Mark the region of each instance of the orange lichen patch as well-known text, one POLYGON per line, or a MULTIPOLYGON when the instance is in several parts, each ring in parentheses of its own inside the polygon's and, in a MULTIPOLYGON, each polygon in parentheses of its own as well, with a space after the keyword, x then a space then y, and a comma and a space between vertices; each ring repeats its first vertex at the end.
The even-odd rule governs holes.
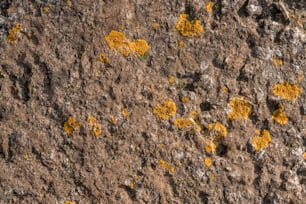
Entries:
POLYGON ((125 56, 130 56, 128 55, 132 52, 134 52, 138 55, 144 55, 148 51, 150 47, 146 41, 142 39, 137 39, 133 41, 127 39, 123 33, 118 31, 112 30, 109 34, 109 35, 104 38, 105 40, 108 44, 111 49, 115 49, 117 50, 125 56))
POLYGON ((291 84, 285 81, 285 82, 277 84, 273 86, 273 92, 275 96, 279 96, 283 99, 290 100, 292 100, 299 97, 300 93, 304 92, 303 91, 301 87, 300 89, 296 84, 291 84))
POLYGON ((211 135, 218 138, 223 138, 227 135, 227 131, 226 127, 221 124, 220 122, 215 122, 217 123, 212 123, 207 125, 206 127, 208 130, 210 134, 211 135))
POLYGON ((176 170, 175 169, 171 164, 166 162, 162 159, 159 160, 159 165, 163 168, 167 170, 172 173, 175 173, 176 170))
POLYGON ((204 159, 204 163, 206 167, 210 167, 212 164, 212 159, 209 157, 208 157, 204 159))
POLYGON ((213 181, 215 178, 215 174, 211 174, 210 176, 210 180, 213 181))
POLYGON ((195 122, 194 123, 191 119, 187 118, 177 118, 174 122, 174 124, 177 128, 182 129, 189 128, 194 126, 195 122))
POLYGON ((306 152, 304 152, 303 157, 305 161, 306 159, 306 152))
POLYGON ((256 131, 258 135, 259 136, 255 136, 252 138, 253 146, 255 147, 256 151, 258 151, 262 149, 263 148, 267 148, 269 143, 272 141, 270 134, 268 130, 264 130, 260 131, 258 130, 256 131))
POLYGON ((208 153, 214 153, 216 151, 217 145, 212 141, 210 141, 208 145, 205 146, 205 151, 208 153))
POLYGON ((99 57, 100 62, 108 64, 109 63, 109 59, 102 54, 100 54, 99 57))
POLYGON ((151 24, 151 27, 155 29, 159 28, 159 24, 155 22, 151 24))
POLYGON ((72 1, 71 0, 67 0, 67 6, 70 7, 72 6, 72 1))
POLYGON ((168 79, 169 84, 170 83, 174 83, 175 81, 175 77, 174 76, 170 76, 168 79))
POLYGON ((183 103, 187 103, 188 102, 188 98, 184 96, 180 98, 181 102, 183 103))
POLYGON ((49 7, 44 7, 44 12, 47 13, 49 12, 49 7))
POLYGON ((183 40, 180 40, 178 43, 179 48, 180 47, 184 47, 184 45, 185 45, 183 40))
POLYGON ((64 204, 75 204, 75 202, 71 201, 64 201, 64 204))
POLYGON ((81 126, 81 123, 76 120, 71 116, 70 115, 64 124, 64 129, 67 134, 70 135, 77 129, 81 126))
POLYGON ((283 125, 287 123, 288 122, 288 118, 286 114, 283 110, 284 109, 282 104, 279 104, 279 108, 272 113, 272 119, 279 123, 279 124, 283 125))
POLYGON ((89 116, 87 120, 87 122, 89 126, 91 129, 90 131, 92 135, 96 136, 97 137, 101 135, 102 133, 102 125, 98 123, 96 118, 92 116, 89 116))
POLYGON ((20 31, 20 25, 18 22, 10 31, 7 38, 8 38, 9 42, 14 43, 12 44, 17 44, 16 33, 20 31))
POLYGON ((135 174, 131 177, 133 177, 133 181, 130 182, 129 185, 130 188, 134 188, 135 184, 137 184, 137 183, 141 178, 141 176, 139 176, 136 174, 135 174))
POLYGON ((211 1, 209 1, 206 5, 206 10, 209 14, 210 13, 213 11, 213 7, 214 3, 211 1))
POLYGON ((222 92, 225 93, 229 92, 228 91, 228 88, 225 86, 222 87, 222 92))
POLYGON ((115 124, 117 122, 117 118, 116 117, 112 115, 109 120, 109 121, 111 124, 115 124))
POLYGON ((228 117, 230 120, 239 119, 247 119, 251 113, 251 107, 249 103, 242 97, 234 97, 230 102, 231 109, 232 109, 230 113, 229 112, 228 117))
POLYGON ((160 104, 159 104, 153 108, 153 114, 159 117, 160 119, 165 120, 166 120, 175 115, 176 113, 177 108, 175 102, 174 102, 171 100, 165 100, 165 101, 160 104))
POLYGON ((124 117, 128 117, 130 114, 128 110, 129 109, 123 108, 121 111, 121 116, 124 117))
POLYGON ((273 57, 273 62, 275 66, 278 66, 283 65, 283 60, 280 58, 276 56, 273 57))
POLYGON ((187 37, 191 37, 196 36, 202 33, 203 32, 203 28, 200 20, 188 20, 188 14, 181 14, 178 22, 176 26, 176 28, 180 33, 182 35, 187 37))

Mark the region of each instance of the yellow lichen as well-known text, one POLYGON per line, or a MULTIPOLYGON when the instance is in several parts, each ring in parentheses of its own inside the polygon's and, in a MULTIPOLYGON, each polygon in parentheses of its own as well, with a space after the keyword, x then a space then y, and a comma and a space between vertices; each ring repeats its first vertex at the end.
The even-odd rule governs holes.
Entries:
POLYGON ((202 33, 203 32, 203 28, 200 20, 188 20, 188 14, 181 14, 178 22, 176 26, 176 28, 180 33, 182 35, 188 37, 196 36, 202 33))
POLYGON ((64 204, 75 204, 75 202, 71 201, 64 201, 64 204))
POLYGON ((162 159, 159 160, 159 165, 163 168, 167 170, 172 173, 175 173, 175 168, 173 166, 162 159))
POLYGON ((208 157, 204 159, 204 163, 206 167, 210 167, 212 164, 212 159, 209 157, 208 157))
POLYGON ((12 44, 17 44, 16 33, 20 31, 20 25, 18 22, 10 31, 7 38, 8 38, 9 42, 14 43, 12 44))
POLYGON ((175 102, 174 102, 171 100, 165 100, 165 101, 160 104, 159 104, 153 108, 153 114, 157 116, 161 119, 163 120, 167 120, 168 119, 176 114, 176 110, 177 110, 175 102))
POLYGON ((121 116, 124 117, 128 117, 130 114, 128 110, 129 109, 123 108, 121 111, 121 116))
POLYGON ((288 118, 286 114, 283 110, 284 109, 282 104, 279 104, 279 108, 272 113, 272 119, 279 123, 279 124, 283 125, 287 123, 288 122, 288 118))
POLYGON ((181 102, 184 103, 188 102, 188 98, 184 96, 180 98, 181 102))
POLYGON ((225 86, 223 86, 222 89, 223 93, 227 93, 228 92, 228 88, 225 86))
POLYGON ((108 64, 109 63, 109 59, 102 54, 99 55, 100 62, 108 64))
POLYGON ((214 153, 216 151, 217 145, 212 141, 210 141, 208 145, 205 146, 205 151, 208 153, 214 153))
POLYGON ((76 120, 71 116, 69 117, 68 118, 64 124, 64 129, 67 134, 70 135, 77 129, 81 126, 81 123, 76 120))
POLYGON ((129 56, 131 52, 133 52, 141 56, 145 54, 146 54, 150 47, 146 41, 142 39, 137 39, 133 41, 127 39, 123 33, 118 31, 112 30, 109 34, 109 35, 104 38, 105 40, 108 44, 111 49, 115 49, 117 50, 125 56, 129 56))
POLYGON ((44 12, 47 13, 49 12, 49 7, 44 7, 44 12))
POLYGON ((306 152, 304 152, 303 157, 305 161, 306 159, 306 152))
POLYGON ((215 122, 217 123, 212 123, 207 125, 206 127, 208 130, 210 134, 211 135, 217 138, 222 138, 226 136, 227 135, 227 131, 226 127, 221 124, 220 122, 215 122))
POLYGON ((117 122, 117 118, 116 117, 112 115, 109 120, 109 121, 111 124, 115 124, 117 122))
POLYGON ((273 86, 273 92, 275 96, 279 96, 283 99, 290 100, 292 100, 299 97, 300 93, 302 93, 302 88, 300 88, 295 84, 291 84, 287 82, 282 82, 284 83, 280 83, 273 86))
POLYGON ((102 133, 102 125, 98 123, 96 118, 93 116, 89 116, 87 120, 87 122, 91 130, 90 129, 91 134, 97 137, 101 135, 102 133))
POLYGON ((159 28, 159 24, 155 22, 151 24, 151 27, 155 29, 159 28))
POLYGON ((228 117, 230 120, 239 119, 247 119, 251 113, 251 107, 249 103, 242 97, 235 97, 230 101, 231 111, 228 115, 228 117))
POLYGON ((210 180, 213 181, 215 178, 215 174, 211 174, 210 176, 210 180))
POLYGON ((71 0, 67 0, 67 6, 70 7, 72 6, 72 1, 71 0))
POLYGON ((170 76, 168 79, 169 84, 170 83, 174 83, 175 81, 175 77, 174 76, 170 76))
POLYGON ((260 131, 258 130, 256 131, 258 135, 253 137, 252 139, 253 145, 256 151, 258 151, 262 149, 263 148, 267 148, 269 143, 272 141, 270 134, 268 130, 264 130, 260 131))
POLYGON ((275 66, 278 66, 283 65, 283 60, 280 58, 276 56, 273 57, 273 62, 275 66))
POLYGON ((206 5, 206 10, 209 14, 210 13, 213 11, 213 7, 214 3, 211 1, 209 1, 206 5))
POLYGON ((190 119, 188 118, 178 118, 174 121, 174 125, 178 128, 181 129, 193 127, 194 126, 194 122, 190 119))
POLYGON ((184 41, 182 40, 181 39, 178 43, 179 48, 180 47, 184 47, 184 41))

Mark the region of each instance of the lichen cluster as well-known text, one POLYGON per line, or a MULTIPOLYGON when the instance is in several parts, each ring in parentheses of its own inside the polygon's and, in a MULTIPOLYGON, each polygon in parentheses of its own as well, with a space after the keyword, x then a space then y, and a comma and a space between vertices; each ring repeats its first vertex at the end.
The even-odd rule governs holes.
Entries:
POLYGON ((258 135, 253 137, 252 139, 253 145, 256 151, 258 151, 264 148, 267 148, 269 143, 272 141, 270 134, 271 133, 267 130, 264 130, 260 131, 258 130, 256 131, 258 135))
POLYGON ((159 162, 160 167, 161 167, 167 170, 172 173, 175 173, 176 170, 175 170, 174 166, 167 162, 162 159, 160 159, 159 162))
POLYGON ((95 136, 97 137, 101 135, 102 131, 102 125, 99 123, 98 123, 97 119, 93 116, 90 115, 89 117, 88 115, 87 122, 90 129, 90 133, 95 136))
POLYGON ((212 123, 207 125, 206 127, 208 130, 210 135, 216 138, 223 138, 227 135, 227 131, 226 127, 219 122, 215 122, 217 123, 212 123))
POLYGON ((66 121, 65 121, 64 125, 64 129, 67 134, 70 135, 77 129, 81 126, 81 123, 75 119, 71 116, 70 115, 66 121))
POLYGON ((283 109, 284 109, 283 105, 281 104, 279 104, 279 108, 272 113, 272 119, 278 123, 282 125, 286 124, 288 122, 288 118, 286 114, 283 109))
POLYGON ((150 47, 147 42, 146 40, 142 39, 131 40, 125 37, 125 35, 121 32, 113 30, 109 33, 109 35, 104 38, 108 45, 111 49, 115 49, 121 53, 125 56, 129 56, 131 52, 136 53, 134 54, 142 56, 145 55, 147 53, 150 47))
POLYGON ((176 29, 179 31, 182 36, 189 37, 193 37, 198 35, 202 33, 203 32, 203 28, 200 20, 189 20, 189 15, 187 14, 181 14, 178 22, 176 25, 176 29))
POLYGON ((156 105, 153 109, 153 114, 157 116, 161 119, 163 120, 167 120, 168 119, 176 114, 177 108, 175 102, 171 100, 165 100, 160 104, 156 105))
POLYGON ((16 27, 14 27, 10 30, 8 35, 7 38, 9 41, 10 42, 14 44, 17 44, 16 33, 20 31, 20 24, 18 23, 14 26, 16 27))
POLYGON ((282 99, 289 100, 294 100, 294 99, 299 97, 299 95, 303 92, 302 88, 300 88, 296 85, 298 84, 291 84, 285 81, 285 82, 277 84, 273 86, 273 92, 275 96, 278 96, 282 98, 282 99))
POLYGON ((231 101, 230 100, 231 111, 228 115, 228 117, 230 120, 241 119, 247 119, 251 113, 251 109, 252 111, 250 104, 243 98, 245 97, 233 97, 231 101))

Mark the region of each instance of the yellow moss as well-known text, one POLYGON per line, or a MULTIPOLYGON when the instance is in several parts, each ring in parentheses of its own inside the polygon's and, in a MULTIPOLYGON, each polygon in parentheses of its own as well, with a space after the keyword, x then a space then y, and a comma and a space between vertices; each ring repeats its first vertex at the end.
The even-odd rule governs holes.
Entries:
POLYGON ((169 83, 174 83, 175 81, 175 77, 174 76, 170 76, 168 79, 169 83))
POLYGON ((102 54, 99 55, 100 62, 108 64, 109 63, 109 59, 102 54))
POLYGON ((257 132, 258 136, 254 136, 252 139, 253 144, 254 148, 258 151, 262 149, 263 148, 267 148, 269 143, 272 141, 270 134, 268 130, 262 130, 260 133, 259 129, 257 132))
POLYGON ((72 1, 71 0, 67 0, 67 6, 70 7, 72 6, 72 1))
POLYGON ((210 141, 208 145, 205 146, 205 151, 208 153, 214 153, 216 151, 217 145, 212 141, 210 141))
POLYGON ((49 7, 44 7, 44 12, 47 13, 49 12, 49 7))
POLYGON ((137 39, 133 41, 127 39, 123 33, 118 31, 112 30, 109 34, 109 35, 104 38, 105 40, 108 44, 111 49, 115 49, 121 53, 125 56, 129 56, 131 52, 135 52, 138 55, 143 55, 148 51, 150 47, 146 41, 142 39, 137 39))
POLYGON ((77 129, 81 126, 81 123, 76 120, 71 116, 69 117, 68 118, 64 124, 64 129, 67 134, 70 135, 77 129))
POLYGON ((180 33, 182 35, 188 37, 196 36, 202 33, 203 32, 203 28, 200 20, 188 20, 188 14, 182 14, 181 13, 180 18, 176 26, 176 28, 180 33))
POLYGON ((18 22, 10 31, 7 38, 8 38, 9 42, 14 43, 12 44, 17 44, 16 33, 20 31, 20 25, 18 22))
POLYGON ((273 86, 273 91, 275 96, 279 96, 283 99, 290 100, 292 100, 299 97, 299 95, 303 92, 302 88, 300 88, 295 84, 291 84, 287 82, 282 82, 284 83, 280 83, 273 86))
POLYGON ((272 119, 279 123, 279 124, 283 125, 287 123, 288 122, 288 118, 286 114, 283 110, 283 105, 281 104, 279 104, 279 108, 272 113, 272 119))
POLYGON ((178 43, 179 48, 180 47, 184 47, 184 41, 182 40, 181 39, 178 43))
POLYGON ((162 159, 160 159, 159 164, 161 167, 167 170, 172 173, 175 173, 176 170, 175 169, 172 165, 166 162, 162 159))
POLYGON ((283 60, 280 58, 276 56, 273 57, 273 62, 275 66, 278 66, 283 65, 283 60))
POLYGON ((227 135, 227 131, 226 127, 221 124, 220 122, 215 122, 217 123, 213 123, 209 124, 206 126, 212 136, 213 135, 215 137, 220 137, 222 138, 226 136, 227 135))
POLYGON ((188 98, 184 96, 180 98, 181 102, 184 103, 188 102, 188 98))
POLYGON ((230 102, 231 109, 232 109, 230 113, 229 112, 228 117, 230 120, 239 119, 247 119, 251 113, 251 107, 249 103, 242 97, 234 97, 230 102))
POLYGON ((89 116, 87 120, 87 124, 88 122, 90 129, 91 127, 90 133, 91 131, 91 134, 97 137, 101 135, 102 133, 102 125, 98 123, 96 118, 92 116, 89 116))
POLYGON ((128 110, 128 109, 125 108, 121 110, 121 116, 124 117, 128 117, 130 114, 128 110))
POLYGON ((71 201, 64 201, 64 204, 75 204, 75 202, 71 201))
POLYGON ((171 100, 165 100, 165 101, 160 104, 159 104, 153 108, 153 114, 159 117, 160 119, 165 120, 166 120, 175 115, 176 113, 177 108, 175 102, 174 102, 171 100))
POLYGON ((204 163, 206 167, 210 167, 212 164, 212 159, 209 157, 208 157, 204 159, 204 163))
POLYGON ((213 11, 213 7, 214 3, 211 1, 209 1, 206 5, 206 10, 209 14, 210 13, 213 11))

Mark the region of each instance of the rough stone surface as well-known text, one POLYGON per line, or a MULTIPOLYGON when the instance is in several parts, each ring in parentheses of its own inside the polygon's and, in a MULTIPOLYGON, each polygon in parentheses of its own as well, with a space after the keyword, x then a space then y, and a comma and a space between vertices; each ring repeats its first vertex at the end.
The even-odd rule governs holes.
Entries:
POLYGON ((305 91, 306 55, 306 1, 296 0, 248 0, 230 0, 214 1, 211 14, 206 10, 207 0, 182 1, 164 0, 71 0, 71 7, 65 0, 0 0, 0 203, 63 203, 68 200, 79 204, 92 203, 304 203, 306 198, 306 165, 304 156, 306 141, 305 91), (145 56, 130 55, 126 57, 116 50, 110 49, 104 38, 113 30, 121 31, 129 39, 145 39, 151 48, 145 56), (181 13, 186 13, 193 19, 201 20, 204 32, 194 37, 183 37, 175 28, 181 13), (230 101, 235 96, 243 96, 253 110, 247 120, 230 120, 227 116, 231 110, 230 101), (228 134, 219 142, 214 153, 204 151, 210 136, 206 125, 220 121, 226 128, 228 134), (273 85, 284 81, 297 85, 304 91, 292 102, 273 95, 273 85), (174 119, 181 117, 188 118, 191 111, 197 111, 202 131, 181 130, 174 126, 174 119), (173 100, 178 108, 176 114, 168 120, 161 120, 153 114, 153 108, 167 99, 173 100), (257 130, 269 130, 272 140, 267 147, 257 152, 251 142, 257 130), (278 124, 272 118, 272 114, 281 102, 289 119, 285 125, 278 124), (91 114, 102 126, 102 133, 100 137, 93 136, 86 121, 91 114), (69 136, 64 130, 64 123, 70 115, 82 124, 69 136), (19 22, 20 29, 15 36, 17 43, 12 43, 7 39, 11 30, 19 22), (213 160, 210 167, 205 166, 204 161, 208 156, 213 160), (108 58, 109 64, 99 61, 100 54, 108 58), (123 109, 129 110, 126 117, 121 114, 123 109), (169 82, 172 75, 175 82, 169 82), (113 115, 116 121, 110 122, 113 115), (182 97, 188 98, 182 103, 182 97))

